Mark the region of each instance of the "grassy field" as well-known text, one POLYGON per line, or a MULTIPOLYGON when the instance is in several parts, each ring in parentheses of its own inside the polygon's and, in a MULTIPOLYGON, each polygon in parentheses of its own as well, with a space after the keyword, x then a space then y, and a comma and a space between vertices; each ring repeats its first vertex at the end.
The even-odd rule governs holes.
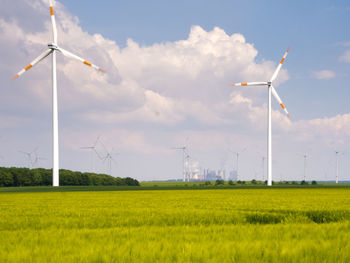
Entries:
POLYGON ((271 189, 220 189, 157 191, 96 191, 24 192, 0 193, 0 262, 350 262, 350 188, 293 188, 283 189, 273 188, 271 189))

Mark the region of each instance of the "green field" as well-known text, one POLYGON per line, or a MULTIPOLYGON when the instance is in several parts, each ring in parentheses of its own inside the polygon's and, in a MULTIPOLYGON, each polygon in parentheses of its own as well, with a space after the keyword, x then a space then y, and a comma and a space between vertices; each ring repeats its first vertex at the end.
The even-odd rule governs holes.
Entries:
POLYGON ((132 191, 70 191, 67 187, 65 192, 0 192, 0 247, 0 262, 350 262, 350 188, 332 188, 242 189, 168 190, 150 191, 144 190, 132 191))

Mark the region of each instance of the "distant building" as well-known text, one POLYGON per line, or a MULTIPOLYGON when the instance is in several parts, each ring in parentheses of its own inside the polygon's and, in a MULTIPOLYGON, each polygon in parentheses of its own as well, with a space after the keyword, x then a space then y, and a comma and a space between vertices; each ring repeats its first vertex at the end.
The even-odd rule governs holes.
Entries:
POLYGON ((231 170, 229 176, 228 180, 237 181, 238 179, 238 175, 236 170, 232 171, 231 170))
POLYGON ((217 175, 218 179, 222 180, 226 180, 226 174, 225 170, 218 170, 218 171, 217 175))
POLYGON ((204 180, 209 181, 214 181, 218 179, 222 179, 221 176, 220 176, 215 172, 217 171, 211 171, 207 170, 204 177, 204 180))

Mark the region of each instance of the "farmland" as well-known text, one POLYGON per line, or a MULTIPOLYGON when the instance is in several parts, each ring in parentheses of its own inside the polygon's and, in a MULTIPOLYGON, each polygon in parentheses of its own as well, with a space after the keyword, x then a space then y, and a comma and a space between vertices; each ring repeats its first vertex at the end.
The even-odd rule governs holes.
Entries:
POLYGON ((350 262, 350 188, 340 188, 226 189, 135 191, 81 191, 49 192, 22 192, 0 193, 0 232, 0 262, 254 262, 258 261, 271 262, 350 262))

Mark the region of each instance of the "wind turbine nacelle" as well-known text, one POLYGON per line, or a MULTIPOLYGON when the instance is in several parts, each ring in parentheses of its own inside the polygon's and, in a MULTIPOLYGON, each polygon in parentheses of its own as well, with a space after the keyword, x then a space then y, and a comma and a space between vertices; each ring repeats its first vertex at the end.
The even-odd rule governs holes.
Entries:
POLYGON ((57 50, 58 48, 58 46, 52 43, 50 44, 48 44, 49 49, 57 50))

